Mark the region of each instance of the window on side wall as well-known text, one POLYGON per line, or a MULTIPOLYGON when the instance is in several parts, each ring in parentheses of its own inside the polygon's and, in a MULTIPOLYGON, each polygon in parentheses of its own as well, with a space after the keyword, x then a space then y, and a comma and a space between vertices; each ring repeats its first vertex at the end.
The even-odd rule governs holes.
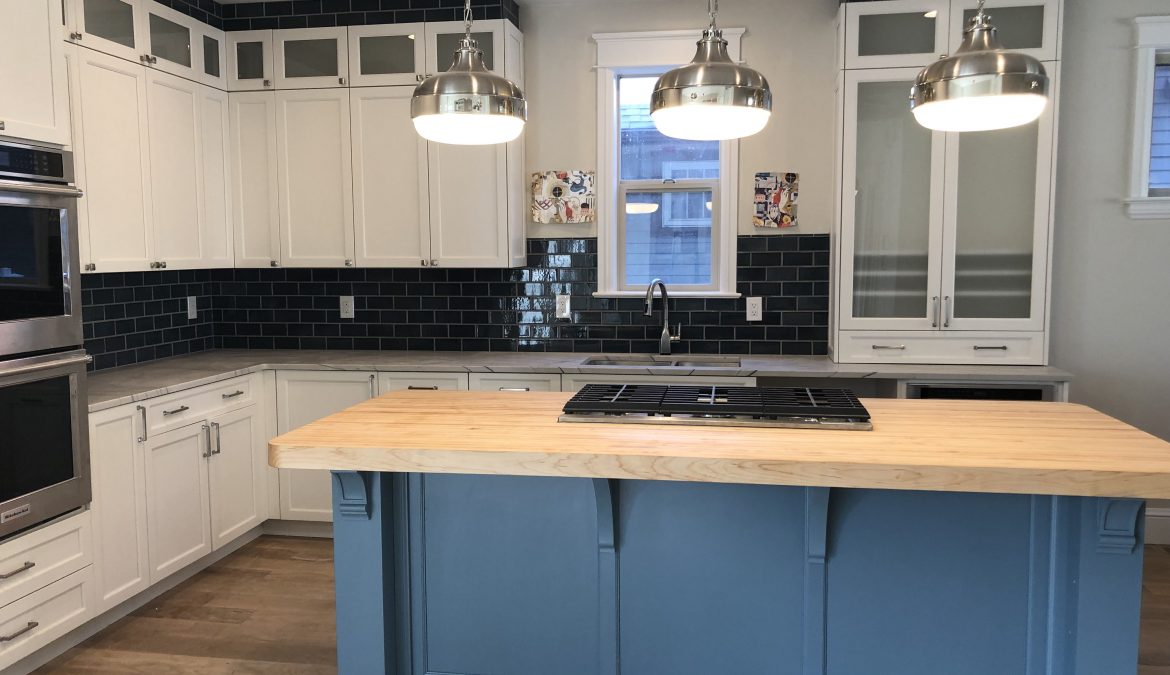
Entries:
POLYGON ((1170 16, 1140 17, 1135 20, 1137 40, 1135 52, 1135 74, 1133 134, 1129 193, 1125 208, 1129 216, 1136 219, 1170 218, 1170 16))
MULTIPOLYGON (((650 96, 659 74, 691 59, 699 32, 673 31, 658 33, 594 35, 598 43, 599 106, 598 227, 599 270, 598 296, 641 295, 653 279, 663 279, 673 296, 712 297, 735 296, 736 215, 735 199, 738 145, 733 141, 688 141, 661 135, 650 118, 650 96), (623 44, 627 35, 636 47, 623 44)), ((738 52, 738 34, 732 29, 730 41, 738 52)))

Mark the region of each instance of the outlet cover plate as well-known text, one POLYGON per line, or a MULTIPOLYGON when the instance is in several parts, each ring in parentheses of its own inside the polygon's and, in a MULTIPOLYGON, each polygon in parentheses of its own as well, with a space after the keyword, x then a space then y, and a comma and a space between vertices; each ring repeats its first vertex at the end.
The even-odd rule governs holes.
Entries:
POLYGON ((197 296, 187 296, 187 318, 190 320, 196 320, 198 315, 197 300, 197 296))
POLYGON ((556 318, 561 319, 571 319, 570 296, 566 294, 558 294, 556 297, 556 318))
POLYGON ((762 297, 748 297, 746 300, 746 321, 762 321, 763 306, 762 297))
POLYGON ((340 318, 345 319, 353 319, 355 307, 354 296, 340 296, 339 309, 340 307, 340 318))

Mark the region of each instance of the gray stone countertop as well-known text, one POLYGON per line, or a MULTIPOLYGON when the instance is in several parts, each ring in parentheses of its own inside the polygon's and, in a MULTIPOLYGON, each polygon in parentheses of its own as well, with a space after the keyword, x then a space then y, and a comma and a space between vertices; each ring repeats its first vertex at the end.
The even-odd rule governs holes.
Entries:
MULTIPOLYGON (((823 356, 785 356, 743 355, 739 366, 730 363, 703 367, 653 366, 642 365, 584 366, 584 360, 604 355, 582 353, 438 352, 307 350, 214 350, 96 372, 87 377, 89 410, 93 412, 267 369, 429 372, 473 372, 620 375, 701 375, 770 378, 880 378, 887 379, 940 378, 976 380, 1055 382, 1072 380, 1071 373, 1048 366, 838 364, 823 356)), ((697 358, 731 359, 735 356, 693 356, 697 358)), ((683 361, 690 355, 675 355, 683 361)))

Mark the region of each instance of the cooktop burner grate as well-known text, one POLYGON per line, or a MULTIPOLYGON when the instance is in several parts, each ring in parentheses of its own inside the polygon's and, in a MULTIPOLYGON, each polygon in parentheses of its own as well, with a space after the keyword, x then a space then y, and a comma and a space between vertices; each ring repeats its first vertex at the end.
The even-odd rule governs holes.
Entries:
POLYGON ((869 413, 850 390, 844 389, 793 387, 789 388, 758 388, 717 386, 590 384, 581 389, 565 406, 561 421, 664 423, 684 423, 714 425, 784 426, 871 429, 869 413))

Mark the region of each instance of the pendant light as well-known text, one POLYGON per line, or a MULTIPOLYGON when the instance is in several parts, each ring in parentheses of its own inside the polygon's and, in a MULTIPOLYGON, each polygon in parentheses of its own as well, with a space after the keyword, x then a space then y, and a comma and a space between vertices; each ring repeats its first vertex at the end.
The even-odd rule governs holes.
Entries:
POLYGON ((911 109, 917 121, 923 126, 934 130, 962 132, 1001 129, 1023 125, 1036 120, 1043 112, 1047 104, 1049 80, 1044 67, 1038 60, 1026 54, 1005 50, 997 38, 996 31, 984 9, 984 0, 979 0, 977 12, 965 30, 962 42, 953 55, 940 59, 920 72, 911 91, 911 109))
POLYGON ((466 0, 464 10, 465 35, 458 44, 451 67, 444 73, 429 77, 417 86, 411 99, 411 116, 416 132, 428 140, 443 143, 463 145, 484 145, 508 142, 519 136, 526 122, 527 104, 522 91, 511 81, 490 71, 483 63, 483 53, 471 37, 472 17, 470 0, 466 0))
POLYGON ((689 140, 727 140, 753 135, 765 127, 771 114, 772 96, 767 80, 757 71, 732 61, 727 52, 727 42, 716 25, 718 0, 707 0, 710 23, 697 43, 697 51, 691 63, 664 73, 656 82, 651 98, 651 118, 660 132, 667 136, 689 140))

